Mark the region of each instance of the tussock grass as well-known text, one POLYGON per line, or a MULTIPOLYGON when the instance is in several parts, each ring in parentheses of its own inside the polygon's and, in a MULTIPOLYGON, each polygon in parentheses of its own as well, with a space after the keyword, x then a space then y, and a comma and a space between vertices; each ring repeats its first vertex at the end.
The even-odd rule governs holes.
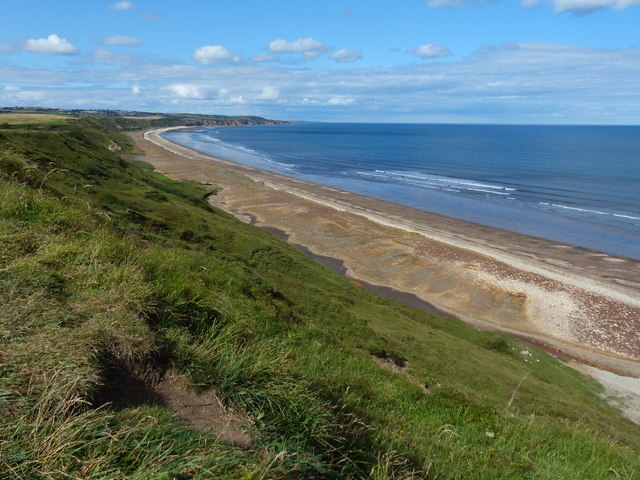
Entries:
POLYGON ((45 390, 39 394, 39 401, 19 419, 20 428, 11 430, 4 425, 0 431, 4 440, 0 441, 0 469, 10 478, 81 478, 122 479, 175 478, 180 475, 184 478, 258 478, 266 474, 271 478, 284 478, 284 471, 272 462, 275 455, 265 454, 258 457, 225 447, 211 438, 188 429, 169 412, 160 408, 144 407, 117 412, 106 409, 93 410, 88 408, 85 400, 76 394, 77 386, 55 376, 47 380, 45 390))
POLYGON ((125 160, 107 146, 129 147, 127 138, 93 120, 54 125, 0 127, 0 333, 0 474, 13 478, 409 478, 574 479, 638 478, 640 443, 638 428, 598 399, 599 385, 539 351, 521 355, 522 345, 511 337, 475 331, 461 324, 385 300, 360 289, 275 238, 209 206, 203 197, 210 192, 195 183, 175 182, 125 160), (119 408, 95 402, 99 391, 117 387, 107 379, 118 367, 152 388, 165 369, 170 367, 189 377, 193 389, 213 389, 228 404, 251 417, 256 440, 249 451, 241 451, 189 426, 163 405, 151 404, 119 408), (384 351, 408 360, 405 367, 387 367, 372 355, 384 351))

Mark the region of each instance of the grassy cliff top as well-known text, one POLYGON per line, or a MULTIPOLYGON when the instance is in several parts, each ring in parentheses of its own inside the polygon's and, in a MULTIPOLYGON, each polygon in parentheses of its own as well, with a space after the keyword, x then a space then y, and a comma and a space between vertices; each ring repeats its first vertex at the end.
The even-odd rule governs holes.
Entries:
POLYGON ((601 400, 601 386, 551 356, 524 346, 512 337, 473 330, 464 324, 385 300, 362 289, 311 260, 287 244, 210 206, 206 199, 216 188, 167 179, 132 154, 130 141, 110 118, 49 119, 45 122, 0 122, 0 478, 376 478, 599 479, 636 478, 640 469, 640 430, 601 400), (214 423, 198 424, 196 415, 232 422, 246 435, 240 443, 214 423), (181 409, 166 387, 169 378, 185 397, 199 399, 198 411, 181 409))
POLYGON ((284 124, 289 122, 267 119, 256 116, 237 116, 215 115, 180 113, 159 113, 117 110, 102 110, 64 109, 25 107, 6 107, 0 109, 0 123, 17 124, 39 123, 55 121, 60 121, 71 118, 86 117, 101 119, 102 125, 124 130, 133 130, 179 126, 214 126, 218 125, 227 126, 255 125, 266 124, 284 124))

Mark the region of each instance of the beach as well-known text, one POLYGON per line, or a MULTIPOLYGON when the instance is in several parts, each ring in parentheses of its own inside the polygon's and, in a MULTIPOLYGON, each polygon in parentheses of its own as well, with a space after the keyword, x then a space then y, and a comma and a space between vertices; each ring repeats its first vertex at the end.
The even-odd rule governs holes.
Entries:
POLYGON ((438 215, 260 170, 206 155, 171 142, 160 136, 161 130, 132 135, 146 162, 168 176, 215 185, 219 193, 210 197, 210 202, 244 221, 282 232, 290 242, 304 247, 314 254, 340 260, 349 279, 414 295, 439 310, 478 328, 509 333, 533 344, 596 367, 631 376, 640 376, 640 262, 438 215))

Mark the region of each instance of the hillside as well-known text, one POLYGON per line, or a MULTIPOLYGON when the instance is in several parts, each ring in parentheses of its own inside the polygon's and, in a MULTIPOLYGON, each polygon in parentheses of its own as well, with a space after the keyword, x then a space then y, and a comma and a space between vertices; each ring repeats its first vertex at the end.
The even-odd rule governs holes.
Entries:
MULTIPOLYGON (((476 331, 455 320, 446 319, 378 297, 320 265, 272 235, 237 220, 206 202, 215 187, 171 180, 159 174, 133 153, 131 141, 112 118, 46 118, 15 121, 7 114, 0 122, 0 478, 182 479, 193 478, 262 478, 634 479, 640 471, 640 430, 601 400, 601 386, 554 358, 502 335, 476 331)), ((149 128, 148 120, 127 119, 127 128, 149 128)))
POLYGON ((0 111, 0 125, 5 117, 11 119, 11 123, 28 123, 34 119, 38 122, 83 117, 87 117, 99 119, 101 125, 123 130, 133 130, 179 126, 231 126, 277 124, 285 124, 290 122, 266 119, 256 116, 238 116, 168 113, 160 113, 118 110, 98 110, 45 108, 27 107, 2 107, 0 111))

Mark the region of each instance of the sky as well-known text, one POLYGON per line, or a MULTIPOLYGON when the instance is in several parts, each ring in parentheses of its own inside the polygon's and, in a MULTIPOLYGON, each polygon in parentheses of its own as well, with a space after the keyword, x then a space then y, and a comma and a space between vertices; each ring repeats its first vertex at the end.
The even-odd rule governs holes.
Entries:
POLYGON ((187 2, 160 0, 103 1, 99 0, 0 0, 3 21, 0 30, 0 106, 38 106, 64 108, 108 109, 236 115, 258 115, 274 119, 303 121, 548 124, 617 124, 640 125, 640 0, 234 0, 191 0, 187 2))

